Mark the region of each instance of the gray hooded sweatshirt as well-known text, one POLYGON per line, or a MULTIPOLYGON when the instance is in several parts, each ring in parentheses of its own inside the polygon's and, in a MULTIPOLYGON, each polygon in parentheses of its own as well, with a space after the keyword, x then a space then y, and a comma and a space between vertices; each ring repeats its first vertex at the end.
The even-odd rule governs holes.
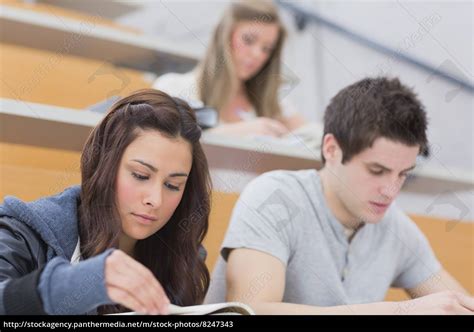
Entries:
POLYGON ((32 308, 33 313, 38 313, 37 308, 31 307, 35 300, 35 296, 41 299, 37 302, 46 314, 94 314, 98 306, 106 304, 113 304, 106 291, 104 272, 106 258, 114 249, 109 249, 98 255, 71 265, 71 259, 79 239, 78 228, 78 206, 80 191, 80 185, 69 188, 57 195, 40 199, 29 203, 24 202, 14 197, 7 196, 0 208, 0 221, 4 221, 0 226, 0 314, 23 313, 28 313, 27 308, 32 308), (21 267, 26 265, 19 260, 24 259, 19 252, 32 252, 28 237, 21 234, 33 234, 43 242, 38 248, 44 248, 46 252, 37 255, 43 257, 40 263, 36 262, 31 265, 39 267, 33 271, 25 271, 21 267), (19 275, 23 273, 31 274, 33 276, 19 275), (28 231, 21 233, 21 229, 28 231), (31 290, 26 293, 25 289, 31 290), (18 234, 15 229, 19 230, 18 234))

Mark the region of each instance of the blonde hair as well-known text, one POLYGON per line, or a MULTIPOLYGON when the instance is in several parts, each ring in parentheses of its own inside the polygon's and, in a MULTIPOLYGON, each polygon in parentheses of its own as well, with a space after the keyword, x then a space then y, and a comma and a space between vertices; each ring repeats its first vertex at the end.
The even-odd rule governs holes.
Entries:
POLYGON ((264 23, 276 23, 279 28, 279 36, 271 55, 258 73, 244 83, 249 100, 254 107, 257 115, 273 118, 281 117, 281 111, 278 99, 278 93, 281 82, 280 69, 282 47, 286 36, 286 31, 279 17, 277 9, 271 1, 257 1, 241 1, 231 4, 218 24, 205 57, 199 65, 197 82, 200 99, 207 105, 213 107, 219 111, 228 104, 231 91, 235 91, 238 81, 231 55, 231 35, 236 24, 242 21, 254 22, 255 24, 264 23))

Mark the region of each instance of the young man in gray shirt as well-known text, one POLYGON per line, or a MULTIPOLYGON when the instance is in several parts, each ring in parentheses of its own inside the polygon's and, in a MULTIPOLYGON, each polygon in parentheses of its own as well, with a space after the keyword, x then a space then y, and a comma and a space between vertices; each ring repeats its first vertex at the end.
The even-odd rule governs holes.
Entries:
POLYGON ((249 303, 259 314, 438 314, 448 313, 473 314, 474 300, 451 275, 442 268, 425 237, 412 220, 395 205, 394 201, 419 154, 429 155, 426 131, 427 123, 425 111, 413 92, 396 79, 378 78, 362 80, 340 91, 331 101, 325 113, 322 158, 324 165, 321 170, 275 171, 267 173, 253 180, 242 193, 234 209, 231 220, 212 279, 206 302, 239 301, 249 303), (413 299, 402 302, 382 302, 390 286, 404 288, 413 299))

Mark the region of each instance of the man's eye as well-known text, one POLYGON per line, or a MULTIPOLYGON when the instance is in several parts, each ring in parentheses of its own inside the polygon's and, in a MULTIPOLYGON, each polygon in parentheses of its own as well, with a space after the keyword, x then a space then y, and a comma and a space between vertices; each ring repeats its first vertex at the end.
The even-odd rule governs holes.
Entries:
POLYGON ((383 170, 376 170, 378 171, 373 170, 369 170, 371 174, 376 175, 381 175, 383 174, 383 170))
POLYGON ((149 177, 147 176, 141 175, 137 173, 133 172, 132 171, 132 176, 136 178, 137 180, 142 181, 149 179, 149 177))

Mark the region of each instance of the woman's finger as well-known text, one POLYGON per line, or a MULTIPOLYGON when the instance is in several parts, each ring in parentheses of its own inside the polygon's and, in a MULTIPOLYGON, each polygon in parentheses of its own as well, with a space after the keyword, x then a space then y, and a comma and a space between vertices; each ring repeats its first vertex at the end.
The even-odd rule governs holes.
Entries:
POLYGON ((289 131, 283 124, 276 120, 272 120, 268 122, 271 129, 274 133, 275 135, 280 136, 287 134, 289 131))
POLYGON ((106 281, 119 288, 133 295, 145 308, 149 313, 160 313, 167 302, 167 298, 161 286, 150 271, 142 265, 129 257, 125 254, 120 252, 114 256, 110 256, 111 260, 106 262, 106 281))
POLYGON ((148 312, 143 305, 133 296, 129 293, 118 287, 113 286, 109 284, 107 288, 108 290, 108 294, 111 299, 115 302, 120 304, 131 310, 140 314, 144 314, 148 312))
POLYGON ((119 273, 128 275, 133 278, 130 282, 132 283, 128 289, 135 288, 130 290, 140 294, 147 303, 152 303, 158 313, 164 313, 166 310, 169 303, 169 300, 163 288, 151 271, 128 255, 124 254, 124 257, 122 261, 125 264, 121 266, 119 273))

